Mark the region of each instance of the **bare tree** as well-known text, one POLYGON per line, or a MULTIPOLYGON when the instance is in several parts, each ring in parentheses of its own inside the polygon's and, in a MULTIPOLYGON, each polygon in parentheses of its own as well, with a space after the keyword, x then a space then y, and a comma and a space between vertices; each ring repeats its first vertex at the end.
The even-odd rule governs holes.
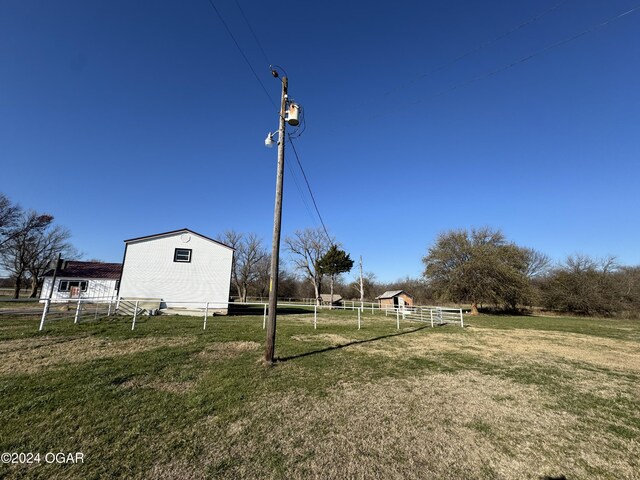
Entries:
POLYGON ((321 258, 326 254, 333 242, 326 235, 323 229, 319 228, 308 228, 304 230, 298 230, 291 236, 286 237, 284 242, 289 252, 291 253, 294 266, 303 276, 313 284, 315 294, 316 302, 319 302, 323 275, 318 263, 321 258))
POLYGON ((522 251, 525 257, 526 267, 525 272, 525 276, 530 279, 546 275, 552 269, 552 263, 550 257, 547 255, 534 249, 523 247, 522 251))
MULTIPOLYGON (((254 288, 259 297, 268 297, 269 293, 271 259, 271 255, 267 253, 258 263, 257 268, 258 274, 254 284, 254 288)), ((284 274, 285 273, 281 271, 279 275, 279 282, 281 285, 284 274)), ((281 289, 279 284, 279 293, 281 289)))
POLYGON ((21 211, 20 207, 12 202, 5 194, 0 193, 0 249, 10 236, 17 225, 21 211))
POLYGON ((68 241, 72 234, 66 228, 59 226, 52 226, 51 228, 35 231, 33 236, 26 246, 28 257, 28 263, 27 270, 29 274, 31 286, 30 298, 36 298, 38 294, 38 290, 45 272, 48 270, 59 254, 66 260, 79 258, 79 253, 68 241))
POLYGON ((53 217, 49 215, 43 215, 32 211, 23 213, 21 217, 4 240, 0 250, 0 265, 11 274, 15 280, 14 298, 19 298, 19 293, 30 267, 34 264, 37 251, 36 245, 41 237, 46 231, 53 221, 53 217))
POLYGON ((269 256, 259 237, 253 233, 246 234, 228 230, 221 235, 220 240, 235 249, 234 258, 232 268, 232 281, 236 289, 241 302, 246 302, 249 286, 258 281, 263 271, 264 259, 269 256))
POLYGON ((611 315, 615 314, 623 309, 624 296, 621 295, 618 268, 614 257, 610 256, 602 259, 595 259, 582 254, 569 255, 564 263, 552 271, 548 277, 541 286, 544 307, 561 311, 591 315, 611 315))
POLYGON ((380 289, 377 282, 376 275, 372 272, 364 272, 362 279, 362 283, 359 275, 353 279, 350 285, 352 289, 352 294, 355 293, 355 297, 359 299, 368 299, 373 300, 375 296, 375 292, 380 289))

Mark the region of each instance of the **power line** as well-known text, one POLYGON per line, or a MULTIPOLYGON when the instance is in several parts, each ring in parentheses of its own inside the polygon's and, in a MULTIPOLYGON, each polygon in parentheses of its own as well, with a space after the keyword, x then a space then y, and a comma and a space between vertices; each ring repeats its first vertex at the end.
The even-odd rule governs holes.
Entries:
MULTIPOLYGON (((319 210, 305 171, 302 165, 297 151, 293 142, 293 138, 291 134, 287 133, 288 138, 296 159, 299 168, 302 174, 319 220, 328 239, 332 242, 319 210)), ((266 62, 270 64, 268 57, 252 27, 239 3, 235 0, 235 2, 238 7, 247 26, 251 32, 256 43, 261 51, 266 62)), ((306 207, 309 214, 310 210, 306 201, 298 185, 296 177, 290 168, 290 172, 306 207)), ((303 127, 298 136, 306 129, 306 121, 303 115, 303 127)))
MULTIPOLYGON (((258 82, 274 107, 276 106, 275 102, 260 79, 248 58, 242 49, 219 11, 216 7, 212 0, 208 0, 210 4, 220 19, 228 33, 258 82)), ((288 132, 289 142, 295 155, 297 162, 304 179, 318 217, 325 233, 330 242, 333 243, 320 213, 312 191, 305 171, 301 163, 291 135, 288 132)), ((259 40, 237 0, 235 2, 239 9, 246 23, 261 51, 268 64, 269 62, 268 58, 259 40)), ((296 177, 290 169, 292 176, 309 214, 313 218, 307 203, 297 181, 296 177)), ((285 141, 284 138, 279 141, 285 141)))
MULTIPOLYGON (((420 75, 411 82, 412 83, 439 72, 454 64, 487 47, 492 44, 497 42, 505 38, 531 24, 534 23, 548 14, 554 11, 570 0, 560 0, 560 1, 541 13, 524 21, 515 27, 493 38, 482 43, 478 46, 444 63, 432 70, 420 75)), ((392 92, 397 90, 397 89, 386 92, 386 96, 392 92)))
POLYGON ((421 75, 418 78, 422 79, 434 73, 436 73, 457 62, 485 48, 490 45, 503 39, 542 18, 549 13, 555 10, 568 1, 569 0, 562 0, 543 12, 521 23, 517 26, 498 36, 479 45, 478 47, 474 48, 429 72, 421 75))
POLYGON ((320 213, 314 196, 309 183, 308 179, 302 166, 296 149, 291 137, 288 133, 289 141, 295 156, 298 164, 301 170, 312 200, 317 214, 323 228, 324 232, 332 245, 333 241, 330 236, 320 213))
MULTIPOLYGON (((423 102, 427 100, 439 97, 445 94, 474 83, 496 75, 546 53, 552 50, 560 47, 607 26, 617 20, 631 14, 640 9, 640 5, 637 5, 629 10, 612 17, 581 32, 544 48, 511 63, 468 80, 451 86, 432 95, 409 103, 411 105, 415 105, 423 102)), ((377 118, 385 114, 376 115, 372 118, 377 118)))
POLYGON ((316 224, 315 219, 308 202, 304 194, 293 169, 290 163, 286 162, 287 167, 291 176, 292 177, 297 190, 308 214, 311 219, 315 225, 316 224))
POLYGON ((245 54, 229 27, 222 16, 220 12, 213 2, 213 0, 207 0, 216 13, 230 36, 235 44, 238 50, 244 59, 256 79, 269 99, 271 103, 274 107, 278 107, 271 96, 263 83, 260 79, 248 58, 245 54))
POLYGON ((262 46, 260 41, 259 40, 247 18, 244 12, 244 11, 237 0, 235 0, 235 2, 237 6, 240 11, 242 16, 259 48, 265 60, 267 65, 271 64, 262 46))

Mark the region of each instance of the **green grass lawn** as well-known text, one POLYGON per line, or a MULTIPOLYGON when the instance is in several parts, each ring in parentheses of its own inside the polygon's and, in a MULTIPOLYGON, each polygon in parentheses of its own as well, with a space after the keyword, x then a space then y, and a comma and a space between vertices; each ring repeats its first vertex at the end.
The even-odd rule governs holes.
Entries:
POLYGON ((0 316, 0 452, 82 452, 84 463, 68 464, 0 465, 0 478, 533 478, 640 478, 640 322, 610 320, 527 317, 467 317, 465 329, 452 325, 436 328, 404 321, 396 331, 395 317, 365 313, 360 331, 354 312, 321 311, 317 330, 312 329, 313 312, 296 311, 278 316, 276 354, 279 360, 272 368, 263 366, 264 334, 261 315, 210 318, 205 332, 200 317, 141 317, 132 332, 130 316, 93 321, 90 315, 76 326, 71 318, 49 322, 42 334, 37 331, 39 317, 0 316))

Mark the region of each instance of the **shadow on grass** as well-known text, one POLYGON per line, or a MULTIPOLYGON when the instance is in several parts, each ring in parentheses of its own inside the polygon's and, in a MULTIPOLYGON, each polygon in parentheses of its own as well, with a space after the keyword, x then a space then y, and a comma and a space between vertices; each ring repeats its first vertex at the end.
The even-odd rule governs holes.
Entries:
POLYGON ((368 339, 360 340, 356 340, 343 344, 331 346, 311 351, 285 357, 276 357, 275 362, 280 363, 300 358, 342 349, 354 345, 370 343, 389 338, 411 334, 427 328, 431 328, 430 325, 425 325, 413 329, 409 331, 405 331, 401 332, 384 335, 368 339))

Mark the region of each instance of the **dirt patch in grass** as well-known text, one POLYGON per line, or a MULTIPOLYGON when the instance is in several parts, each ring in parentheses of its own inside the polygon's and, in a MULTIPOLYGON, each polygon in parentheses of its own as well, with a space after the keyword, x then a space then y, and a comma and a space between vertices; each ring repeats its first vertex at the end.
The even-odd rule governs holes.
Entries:
POLYGON ((102 358, 108 358, 137 353, 163 347, 173 347, 185 345, 193 341, 190 337, 158 337, 138 338, 122 340, 113 340, 92 337, 72 338, 50 337, 0 341, 0 354, 2 358, 0 365, 0 375, 17 374, 32 374, 45 369, 72 363, 80 363, 102 358))
POLYGON ((260 344, 252 341, 234 341, 232 342, 218 342, 212 343, 206 346, 205 349, 198 354, 201 359, 210 360, 227 359, 236 357, 250 351, 254 351, 260 349, 260 344))

